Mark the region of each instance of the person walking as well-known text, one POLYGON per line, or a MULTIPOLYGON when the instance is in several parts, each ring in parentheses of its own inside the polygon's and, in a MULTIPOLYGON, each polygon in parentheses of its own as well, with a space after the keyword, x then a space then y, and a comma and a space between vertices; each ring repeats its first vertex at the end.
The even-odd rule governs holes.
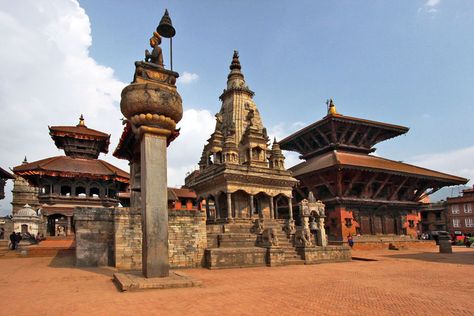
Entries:
POLYGON ((352 235, 348 235, 347 239, 348 243, 348 245, 351 247, 349 248, 353 248, 354 243, 352 235))
POLYGON ((17 249, 18 247, 18 246, 20 242, 22 239, 21 233, 19 232, 17 232, 15 236, 16 246, 17 249))
POLYGON ((11 250, 15 250, 16 248, 16 235, 14 231, 10 234, 9 239, 10 237, 11 246, 11 250))

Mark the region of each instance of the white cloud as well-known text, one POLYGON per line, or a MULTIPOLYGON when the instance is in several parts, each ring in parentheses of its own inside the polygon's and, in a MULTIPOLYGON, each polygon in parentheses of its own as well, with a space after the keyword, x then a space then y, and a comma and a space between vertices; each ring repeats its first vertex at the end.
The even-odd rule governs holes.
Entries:
POLYGON ((215 126, 215 117, 208 110, 200 110, 191 109, 184 111, 182 120, 178 125, 181 129, 179 137, 175 141, 170 144, 168 152, 168 186, 179 186, 183 184, 187 172, 191 172, 197 167, 204 145, 214 130, 215 126))
POLYGON ((438 10, 438 6, 440 5, 441 1, 442 0, 427 0, 424 4, 422 8, 419 9, 419 11, 424 11, 433 14, 437 12, 438 10))
POLYGON ((410 163, 423 167, 455 175, 473 180, 474 178, 474 167, 472 157, 474 157, 474 146, 472 146, 456 150, 439 153, 435 153, 417 156, 410 159, 410 163))
POLYGON ((199 79, 199 75, 194 73, 191 73, 184 71, 182 75, 177 79, 178 84, 189 84, 199 79))
MULTIPOLYGON (((3 120, 0 126, 1 166, 6 169, 20 164, 25 155, 31 161, 62 154, 55 146, 48 133, 48 125, 77 125, 79 115, 84 114, 87 126, 112 134, 112 143, 109 148, 110 152, 115 148, 122 129, 120 122, 122 115, 119 109, 120 93, 125 84, 115 78, 113 69, 98 64, 89 55, 89 49, 92 42, 89 18, 76 1, 49 1, 31 0, 18 2, 4 2, 0 11, 0 36, 2 40, 2 48, 0 53, 0 106, 3 120)), ((10 180, 6 189, 8 196, 0 205, 2 215, 10 213, 11 189, 12 184, 10 180)), ((115 159, 109 154, 104 158, 127 171, 127 162, 115 159)))
MULTIPOLYGON (((277 141, 281 141, 284 138, 290 135, 300 129, 306 126, 308 124, 298 121, 293 123, 283 122, 279 123, 271 127, 268 132, 270 138, 272 142, 275 137, 277 141)), ((297 164, 298 164, 304 161, 299 158, 300 154, 299 153, 290 151, 284 151, 283 153, 285 157, 285 168, 289 168, 297 164)))

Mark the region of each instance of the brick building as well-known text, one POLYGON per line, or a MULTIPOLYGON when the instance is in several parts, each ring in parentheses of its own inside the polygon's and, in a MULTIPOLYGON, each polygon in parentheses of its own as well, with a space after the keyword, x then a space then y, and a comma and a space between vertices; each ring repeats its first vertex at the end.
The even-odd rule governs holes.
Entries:
POLYGON ((424 204, 420 210, 420 217, 421 223, 420 229, 421 233, 433 234, 433 232, 440 231, 447 231, 448 223, 447 213, 446 208, 446 201, 442 201, 435 203, 428 203, 424 204))
POLYGON ((467 235, 474 236, 474 216, 473 212, 474 204, 474 186, 473 188, 464 190, 461 196, 451 198, 447 198, 447 209, 446 216, 447 214, 448 231, 456 235, 467 235))

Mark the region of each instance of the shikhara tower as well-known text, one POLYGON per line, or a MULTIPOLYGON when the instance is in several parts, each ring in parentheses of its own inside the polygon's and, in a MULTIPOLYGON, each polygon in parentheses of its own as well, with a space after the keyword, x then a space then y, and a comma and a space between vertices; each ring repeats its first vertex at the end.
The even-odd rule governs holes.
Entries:
POLYGON ((296 181, 284 167, 284 157, 275 139, 271 150, 268 144, 269 138, 262 122, 257 106, 253 100, 254 92, 250 90, 245 81, 241 68, 238 52, 234 51, 226 88, 220 96, 222 103, 221 109, 216 115, 216 123, 215 130, 204 147, 199 164, 199 170, 194 172, 185 179, 186 185, 196 191, 197 196, 201 199, 206 199, 208 222, 220 222, 261 218, 273 219, 280 218, 292 218, 291 193, 296 181), (209 208, 214 203, 214 208, 209 208))

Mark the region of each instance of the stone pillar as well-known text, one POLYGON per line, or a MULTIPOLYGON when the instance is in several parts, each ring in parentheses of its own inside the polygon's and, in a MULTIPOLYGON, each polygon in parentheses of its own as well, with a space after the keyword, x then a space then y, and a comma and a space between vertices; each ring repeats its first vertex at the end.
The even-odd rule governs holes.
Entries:
POLYGON ((271 196, 269 197, 270 211, 270 218, 273 219, 275 218, 274 203, 273 205, 274 200, 273 202, 273 197, 271 196))
POLYGON ((216 218, 220 219, 220 206, 218 202, 218 198, 216 199, 214 199, 215 210, 216 214, 216 218))
POLYGON ((232 213, 232 198, 231 196, 232 194, 228 192, 227 195, 227 207, 228 215, 228 219, 232 219, 233 218, 232 213))
POLYGON ((319 242, 321 243, 320 246, 326 247, 327 245, 327 241, 325 229, 324 224, 324 217, 319 217, 318 222, 318 224, 319 228, 317 232, 319 242))
POLYGON ((288 199, 289 215, 289 219, 292 220, 293 220, 293 216, 292 201, 292 197, 289 197, 288 199))
POLYGON ((66 219, 67 222, 66 227, 66 236, 68 236, 72 235, 72 216, 67 216, 66 219))
MULTIPOLYGON (((206 216, 210 217, 208 218, 209 220, 211 216, 209 204, 209 199, 206 199, 206 216)), ((216 218, 216 214, 214 214, 214 219, 216 218)))
POLYGON ((166 137, 150 133, 144 133, 140 144, 141 154, 141 197, 143 241, 142 252, 142 268, 144 276, 148 278, 157 277, 165 277, 169 275, 168 240, 168 218, 167 195, 167 161, 166 157, 167 143, 166 137))
POLYGON ((253 218, 254 210, 254 196, 252 195, 249 196, 250 200, 250 216, 251 220, 253 218))

